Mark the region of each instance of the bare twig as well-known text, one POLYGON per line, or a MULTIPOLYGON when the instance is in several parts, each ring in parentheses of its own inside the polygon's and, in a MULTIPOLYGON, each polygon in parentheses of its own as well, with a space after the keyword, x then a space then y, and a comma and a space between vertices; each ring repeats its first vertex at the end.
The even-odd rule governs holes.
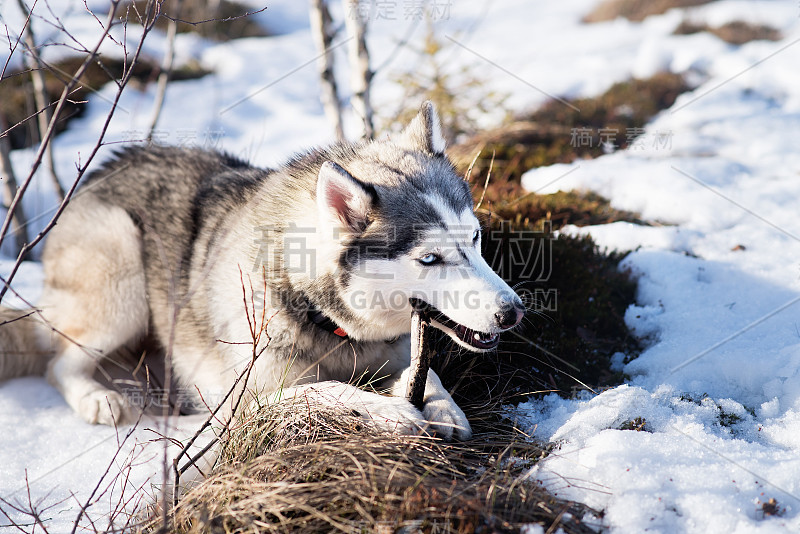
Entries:
MULTIPOLYGON (((0 136, 0 181, 2 181, 3 197, 4 204, 9 205, 12 201, 17 190, 17 184, 10 156, 11 147, 7 136, 0 136)), ((13 218, 13 231, 15 242, 15 253, 19 253, 25 245, 28 239, 26 227, 27 221, 22 206, 19 206, 17 211, 13 218)), ((0 113, 0 130, 5 130, 7 127, 5 117, 0 113)))
MULTIPOLYGON (((172 17, 165 13, 161 15, 172 21, 193 26, 197 26, 203 24, 211 22, 227 22, 245 18, 263 12, 268 9, 268 6, 254 11, 249 11, 243 14, 234 16, 227 17, 223 19, 217 18, 211 18, 199 21, 190 21, 172 17)), ((215 11, 214 9, 209 9, 209 13, 215 11)))
MULTIPOLYGON (((267 330, 271 318, 266 316, 266 273, 262 272, 265 288, 263 297, 260 321, 257 322, 257 309, 253 299, 254 291, 250 280, 250 304, 247 298, 248 294, 246 288, 243 275, 240 268, 240 276, 242 287, 244 307, 252 339, 252 353, 251 358, 243 373, 238 376, 230 387, 221 402, 212 410, 207 418, 173 460, 172 464, 174 477, 173 496, 173 507, 177 506, 180 490, 180 476, 192 467, 199 468, 196 464, 225 434, 230 432, 230 425, 237 413, 245 393, 252 370, 256 362, 265 349, 270 340, 267 330), (188 455, 189 450, 206 429, 210 427, 213 421, 218 420, 217 415, 238 388, 238 395, 226 417, 219 434, 197 453, 189 458, 184 465, 180 466, 180 459, 188 455), (259 348, 262 338, 266 335, 266 344, 259 348)), ((163 504, 164 510, 166 510, 166 503, 163 504)))
POLYGON ((12 45, 12 39, 8 28, 6 25, 6 38, 8 42, 9 53, 3 65, 2 71, 0 71, 0 80, 6 79, 5 75, 11 60, 22 38, 22 34, 31 22, 30 12, 25 20, 22 30, 18 36, 14 39, 12 45))
MULTIPOLYGON (((93 504, 93 500, 100 490, 102 483, 108 476, 113 467, 117 466, 116 461, 125 444, 134 433, 138 426, 141 420, 142 414, 140 413, 139 417, 132 427, 128 431, 121 441, 119 439, 119 432, 115 423, 115 429, 117 433, 117 449, 111 459, 108 463, 103 474, 84 503, 81 507, 77 516, 73 523, 71 534, 75 534, 79 526, 81 520, 86 514, 88 510, 93 504)), ((106 493, 109 490, 107 489, 100 494, 106 493)))
POLYGON ((493 168, 493 164, 495 159, 496 152, 497 151, 493 150, 492 157, 489 168, 487 172, 487 176, 484 185, 483 191, 478 203, 475 208, 475 212, 480 209, 486 194, 489 183, 491 177, 491 173, 493 168))
MULTIPOLYGON (((171 76, 173 67, 175 52, 175 42, 177 33, 178 23, 175 19, 169 19, 167 31, 167 39, 166 48, 162 62, 157 83, 156 96, 153 109, 153 115, 151 119, 147 141, 151 141, 158 123, 164 103, 167 86, 171 76)), ((180 14, 182 4, 182 0, 174 0, 173 4, 176 11, 176 16, 180 14)))
POLYGON ((411 365, 412 373, 409 377, 406 396, 414 406, 421 410, 424 406, 424 395, 432 354, 431 347, 430 316, 426 305, 417 299, 411 298, 410 302, 412 306, 411 349, 411 365))
POLYGON ((334 73, 334 53, 331 47, 336 33, 329 9, 327 0, 310 0, 310 16, 311 32, 319 52, 318 66, 321 86, 321 99, 325 113, 333 126, 337 139, 341 141, 345 139, 342 121, 342 114, 341 103, 334 73))
MULTIPOLYGON (((422 21, 424 17, 415 17, 409 25, 405 35, 398 41, 390 54, 386 57, 382 63, 373 69, 373 77, 377 75, 390 65, 394 61, 401 51, 408 46, 418 26, 422 21)), ((423 0, 422 9, 426 9, 429 2, 429 0, 423 0)))
MULTIPOLYGON (((40 142, 45 144, 44 158, 52 179, 53 186, 59 200, 63 200, 65 192, 59 181, 55 166, 52 143, 44 143, 43 135, 47 128, 50 121, 50 104, 45 85, 44 66, 39 55, 32 24, 26 24, 23 33, 25 45, 28 53, 25 57, 25 62, 30 71, 34 97, 37 109, 41 111, 37 115, 40 142)), ((33 9, 32 7, 29 11, 23 0, 17 0, 18 6, 26 17, 30 19, 33 9)), ((37 4, 34 0, 33 8, 37 4)))
POLYGON ((370 86, 373 75, 369 63, 369 55, 366 43, 366 22, 360 12, 357 0, 343 0, 345 9, 345 25, 350 39, 347 44, 348 49, 349 63, 351 71, 351 88, 353 93, 351 97, 351 107, 362 122, 362 131, 361 138, 366 139, 374 139, 373 112, 370 101, 370 86))

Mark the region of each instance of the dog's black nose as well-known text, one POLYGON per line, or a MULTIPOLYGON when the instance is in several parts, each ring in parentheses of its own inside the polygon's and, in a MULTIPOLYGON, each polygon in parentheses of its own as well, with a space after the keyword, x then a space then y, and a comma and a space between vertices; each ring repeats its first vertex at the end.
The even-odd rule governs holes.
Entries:
POLYGON ((525 309, 522 303, 519 299, 515 299, 509 304, 505 306, 499 311, 495 315, 498 325, 502 329, 509 329, 519 324, 524 316, 525 309))

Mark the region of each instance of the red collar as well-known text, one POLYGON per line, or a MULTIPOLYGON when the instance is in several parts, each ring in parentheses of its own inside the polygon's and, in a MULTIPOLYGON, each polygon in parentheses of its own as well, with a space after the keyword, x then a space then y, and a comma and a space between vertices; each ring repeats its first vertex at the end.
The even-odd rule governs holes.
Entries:
POLYGON ((343 339, 348 339, 348 335, 344 329, 339 326, 331 319, 313 305, 309 303, 309 309, 307 315, 310 321, 317 326, 343 339))

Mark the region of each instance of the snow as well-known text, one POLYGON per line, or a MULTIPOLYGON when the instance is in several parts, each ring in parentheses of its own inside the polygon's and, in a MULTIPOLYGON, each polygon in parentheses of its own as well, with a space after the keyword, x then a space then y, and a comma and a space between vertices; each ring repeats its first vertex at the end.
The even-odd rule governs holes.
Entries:
MULTIPOLYGON (((800 412, 800 333, 796 317, 800 308, 797 259, 800 254, 800 224, 793 208, 799 192, 800 154, 795 148, 800 129, 798 70, 800 49, 793 48, 799 36, 796 23, 779 43, 754 42, 680 64, 703 67, 709 78, 695 90, 682 96, 647 126, 641 147, 591 160, 528 171, 522 181, 527 189, 547 193, 559 190, 590 189, 610 198, 614 207, 635 211, 665 226, 638 226, 622 222, 596 227, 563 229, 569 234, 591 234, 602 247, 633 251, 620 265, 639 279, 637 301, 625 314, 627 326, 647 343, 646 351, 621 369, 630 377, 627 384, 588 399, 564 400, 553 396, 529 402, 515 412, 536 436, 561 443, 557 453, 538 465, 530 474, 560 495, 606 510, 605 520, 613 531, 714 532, 792 532, 800 529, 800 485, 797 478, 800 412), (762 505, 773 497, 784 510, 780 517, 764 515, 762 505), (644 432, 618 429, 638 417, 647 421, 644 432), (670 140, 659 144, 659 133, 670 140)), ((708 21, 717 25, 733 18, 720 1, 695 12, 708 14, 708 21)), ((655 58, 665 57, 662 47, 647 51, 655 58)), ((774 17, 771 4, 763 19, 774 17)))
MULTIPOLYGON (((629 328, 646 342, 646 350, 632 362, 617 354, 613 363, 630 377, 626 384, 595 395, 566 400, 553 395, 530 401, 512 413, 537 438, 557 441, 558 449, 529 473, 554 492, 605 511, 602 522, 612 532, 797 532, 800 528, 800 349, 798 264, 800 228, 795 204, 800 192, 800 45, 800 8, 794 0, 751 1, 723 0, 683 11, 676 9, 636 24, 622 19, 591 25, 579 23, 596 0, 435 2, 445 8, 432 23, 448 49, 447 61, 455 72, 466 66, 476 69, 490 90, 507 94, 509 109, 533 109, 549 97, 595 96, 617 81, 665 70, 688 73, 699 85, 650 122, 636 147, 592 160, 531 170, 523 179, 527 189, 542 192, 580 188, 600 192, 617 208, 635 211, 659 225, 639 226, 623 222, 588 228, 565 227, 564 233, 589 234, 607 249, 634 250, 621 264, 639 279, 637 299, 624 315, 629 328), (735 20, 769 24, 783 31, 783 41, 730 45, 707 33, 685 36, 670 34, 684 18, 719 25, 735 20), (761 504, 776 498, 782 515, 764 515, 761 504), (642 432, 619 428, 639 417, 645 421, 642 432)), ((333 137, 319 102, 315 58, 303 2, 274 2, 255 17, 275 35, 217 43, 182 33, 175 44, 178 64, 194 61, 214 73, 202 79, 171 83, 156 139, 164 142, 218 147, 262 165, 275 165, 294 152, 328 141, 333 137)), ((113 484, 113 497, 136 495, 136 488, 161 484, 163 445, 149 428, 184 440, 196 426, 195 420, 143 421, 114 457, 127 431, 87 425, 77 418, 43 378, 29 377, 0 384, 0 498, 27 503, 26 472, 32 502, 43 509, 50 532, 66 532, 110 463, 131 476, 125 489, 113 484)), ((412 43, 421 41, 426 25, 409 16, 399 0, 393 12, 374 12, 369 40, 374 65, 389 64, 377 72, 373 93, 375 108, 390 116, 404 100, 392 77, 419 64, 415 51, 396 44, 410 34, 412 43)), ((116 88, 109 84, 90 96, 87 112, 55 140, 56 165, 65 185, 69 185, 77 162, 91 151, 116 88)), ((145 138, 155 89, 152 85, 126 89, 95 165, 119 143, 145 138)), ((77 40, 92 44, 102 30, 80 2, 53 0, 36 5, 33 23, 38 35, 54 44, 64 39, 52 23, 56 14, 77 40)), ((41 170, 24 202, 34 232, 44 227, 55 204, 48 177, 41 170)), ((34 303, 41 289, 41 266, 28 261, 14 279, 14 289, 34 303)), ((12 33, 23 21, 14 1, 0 4, 0 20, 12 33)), ((99 525, 117 502, 107 493, 88 510, 99 525)), ((143 52, 158 62, 164 47, 164 34, 153 32, 143 52)), ((30 149, 12 153, 15 168, 26 169, 34 156, 30 149)), ((65 46, 46 46, 45 59, 52 60, 71 53, 65 46)), ((6 247, 0 273, 5 276, 14 264, 6 247)), ((138 38, 134 29, 114 36, 131 44, 138 38)), ((102 53, 121 58, 120 47, 109 43, 102 53)), ((3 305, 21 307, 25 303, 9 294, 3 305)), ((19 68, 21 55, 13 55, 10 65, 19 68)), ((346 126, 351 132, 356 119, 348 115, 346 126)), ((498 117, 491 115, 482 119, 487 126, 498 117)))

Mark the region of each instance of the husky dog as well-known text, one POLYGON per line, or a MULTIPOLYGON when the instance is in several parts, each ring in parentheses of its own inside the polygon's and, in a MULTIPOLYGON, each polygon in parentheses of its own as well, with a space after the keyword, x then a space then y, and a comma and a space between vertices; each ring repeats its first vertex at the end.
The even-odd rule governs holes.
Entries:
POLYGON ((445 146, 435 108, 426 102, 414 120, 393 140, 352 144, 343 143, 301 154, 276 170, 258 169, 230 156, 200 149, 165 147, 129 147, 88 177, 48 237, 42 256, 46 284, 36 314, 0 326, 0 378, 42 371, 79 415, 90 423, 113 424, 132 420, 134 409, 119 392, 108 389, 92 378, 100 358, 141 339, 148 331, 164 347, 176 379, 188 390, 198 390, 209 404, 223 397, 251 364, 248 386, 259 393, 286 396, 313 395, 319 400, 345 404, 373 422, 403 433, 428 428, 445 437, 469 438, 470 424, 433 371, 428 374, 422 411, 403 398, 409 376, 411 297, 422 301, 435 311, 433 323, 466 350, 487 351, 497 347, 499 333, 517 325, 525 312, 521 300, 480 256, 481 235, 469 188, 444 154, 445 146), (373 376, 390 395, 381 395, 346 384, 353 376, 373 376), (260 338, 255 324, 265 317, 268 325, 260 338))

